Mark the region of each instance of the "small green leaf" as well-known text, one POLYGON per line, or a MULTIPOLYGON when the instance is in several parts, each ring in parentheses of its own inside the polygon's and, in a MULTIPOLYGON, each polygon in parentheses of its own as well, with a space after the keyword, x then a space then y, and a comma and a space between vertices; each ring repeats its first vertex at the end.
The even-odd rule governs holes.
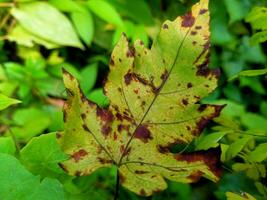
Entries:
POLYGON ((49 0, 48 2, 59 10, 65 12, 71 12, 69 13, 76 12, 82 12, 83 10, 79 4, 75 1, 71 0, 49 0))
POLYGON ((34 35, 29 32, 23 28, 19 25, 16 25, 11 31, 8 35, 7 38, 9 41, 17 42, 20 46, 21 45, 28 47, 33 47, 35 43, 38 44, 45 46, 48 49, 52 49, 58 47, 58 45, 54 43, 41 38, 34 35))
POLYGON ((27 108, 23 109, 17 109, 15 113, 13 115, 13 119, 14 123, 16 126, 11 127, 11 131, 13 132, 17 139, 22 139, 27 141, 28 140, 32 138, 32 137, 42 133, 49 125, 50 123, 50 118, 43 111, 36 108, 27 108))
POLYGON ((92 91, 87 95, 88 99, 102 107, 106 107, 109 103, 109 102, 106 96, 104 95, 103 90, 102 88, 98 88, 96 89, 95 89, 92 91))
POLYGON ((201 139, 197 140, 196 145, 196 150, 208 150, 210 148, 214 148, 218 146, 219 145, 218 142, 220 140, 229 132, 226 131, 224 132, 218 132, 209 134, 205 136, 200 137, 200 138, 201 139))
POLYGON ((5 153, 13 155, 15 154, 16 148, 14 141, 12 137, 0 137, 0 153, 5 153))
POLYGON ((97 63, 93 63, 88 65, 83 68, 80 74, 81 75, 80 82, 81 88, 85 95, 89 94, 89 92, 94 86, 96 82, 98 71, 98 65, 97 63))
POLYGON ((261 43, 267 41, 267 31, 260 31, 262 32, 255 33, 252 37, 250 41, 252 45, 257 45, 255 44, 261 43))
POLYGON ((248 157, 249 160, 255 162, 261 162, 267 158, 267 153, 266 155, 267 149, 267 143, 264 143, 260 144, 260 145, 256 147, 256 149, 249 154, 248 157))
POLYGON ((260 69, 256 70, 245 70, 238 73, 239 74, 232 77, 229 79, 227 80, 230 81, 231 81, 241 76, 246 76, 250 77, 251 76, 257 76, 267 74, 267 69, 260 69))
POLYGON ((0 93, 0 110, 3 110, 12 105, 16 104, 21 103, 21 101, 8 97, 0 93))
POLYGON ((231 192, 226 192, 226 194, 227 200, 256 200, 254 197, 247 193, 236 194, 231 192))
POLYGON ((94 26, 93 19, 91 14, 87 9, 83 9, 83 11, 81 12, 72 12, 71 14, 71 18, 74 25, 78 33, 84 42, 88 45, 90 45, 92 41, 94 33, 94 26))
POLYGON ((248 112, 241 116, 241 120, 242 124, 250 130, 259 131, 265 131, 267 134, 267 126, 264 126, 264 124, 267 124, 267 119, 260 115, 258 114, 248 112))
POLYGON ((76 47, 83 48, 83 47, 78 38, 70 22, 66 16, 61 13, 55 8, 49 4, 45 2, 31 2, 33 3, 21 4, 19 8, 12 8, 11 13, 18 21, 21 26, 26 30, 31 33, 41 38, 49 41, 59 45, 73 46, 76 47))
POLYGON ((250 4, 249 0, 242 0, 244 1, 236 0, 224 0, 226 7, 227 10, 230 16, 230 23, 232 23, 242 19, 246 16, 250 9, 250 4))
POLYGON ((249 141, 250 140, 252 139, 252 136, 248 136, 237 140, 230 145, 226 152, 226 160, 228 160, 236 156, 245 146, 249 141))
POLYGON ((58 144, 57 143, 56 139, 56 135, 60 136, 60 133, 51 133, 49 134, 41 135, 41 136, 34 138, 28 142, 26 146, 21 150, 20 157, 21 161, 26 167, 26 168, 34 174, 38 174, 44 177, 54 176, 58 174, 63 174, 64 172, 58 165, 58 163, 63 161, 67 159, 69 157, 61 151, 58 144))
POLYGON ((123 25, 122 19, 116 10, 111 4, 104 0, 88 0, 87 3, 88 6, 93 13, 105 21, 120 27, 121 26, 123 25))
POLYGON ((246 18, 246 22, 248 22, 252 24, 253 29, 260 29, 262 30, 267 29, 267 21, 266 23, 267 15, 267 8, 265 7, 261 7, 255 6, 252 10, 247 16, 246 18))

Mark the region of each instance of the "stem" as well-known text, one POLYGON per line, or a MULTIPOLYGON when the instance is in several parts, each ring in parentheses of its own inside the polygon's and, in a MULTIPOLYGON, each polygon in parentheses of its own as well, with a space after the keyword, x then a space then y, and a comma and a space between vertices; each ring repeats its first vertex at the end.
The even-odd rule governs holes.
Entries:
POLYGON ((117 168, 117 170, 116 185, 115 191, 114 200, 119 200, 119 190, 120 186, 119 188, 120 184, 119 171, 117 168))

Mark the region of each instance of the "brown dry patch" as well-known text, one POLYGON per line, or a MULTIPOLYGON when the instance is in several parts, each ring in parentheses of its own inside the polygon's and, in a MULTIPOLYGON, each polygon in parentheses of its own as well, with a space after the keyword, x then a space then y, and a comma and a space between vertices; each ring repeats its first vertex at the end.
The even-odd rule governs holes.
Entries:
POLYGON ((192 27, 194 25, 195 21, 195 17, 193 15, 192 17, 192 12, 189 12, 183 16, 182 19, 182 25, 181 23, 182 27, 192 27))
POLYGON ((82 158, 83 160, 83 156, 84 157, 89 154, 83 149, 80 149, 80 150, 72 154, 71 156, 74 160, 76 163, 80 161, 82 158))
POLYGON ((139 139, 145 143, 146 143, 150 140, 152 139, 151 133, 148 129, 146 125, 142 125, 140 126, 136 129, 136 130, 134 134, 134 137, 139 139))

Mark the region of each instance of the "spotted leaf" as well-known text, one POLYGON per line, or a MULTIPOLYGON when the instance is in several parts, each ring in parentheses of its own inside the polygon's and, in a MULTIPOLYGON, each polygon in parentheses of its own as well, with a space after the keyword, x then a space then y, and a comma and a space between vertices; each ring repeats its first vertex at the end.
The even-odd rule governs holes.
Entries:
POLYGON ((72 175, 87 175, 99 168, 113 165, 117 166, 121 185, 140 195, 147 196, 167 188, 165 179, 188 183, 198 181, 202 176, 213 181, 218 181, 220 173, 218 162, 220 154, 219 149, 211 149, 207 151, 200 151, 189 153, 171 153, 170 148, 175 145, 182 145, 190 143, 194 138, 199 136, 206 124, 220 113, 222 106, 212 105, 204 105, 199 103, 200 99, 206 96, 216 88, 218 76, 218 71, 208 69, 209 50, 210 42, 208 0, 202 0, 192 7, 192 11, 172 21, 165 21, 151 48, 146 48, 140 40, 136 41, 133 46, 130 46, 126 36, 122 35, 111 56, 110 65, 110 71, 104 86, 105 95, 109 98, 110 106, 106 109, 101 108, 86 99, 80 89, 77 81, 69 72, 64 71, 64 82, 69 96, 64 108, 65 124, 65 132, 59 136, 59 141, 63 150, 71 157, 68 161, 61 163, 62 168, 72 175))

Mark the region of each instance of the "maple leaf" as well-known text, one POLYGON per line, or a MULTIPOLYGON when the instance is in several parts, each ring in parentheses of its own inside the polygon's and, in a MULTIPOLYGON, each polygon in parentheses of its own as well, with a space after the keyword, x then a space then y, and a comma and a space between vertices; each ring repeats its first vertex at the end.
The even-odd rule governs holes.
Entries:
POLYGON ((110 105, 106 110, 87 100, 81 91, 77 80, 69 72, 64 71, 64 82, 68 95, 64 108, 65 129, 63 134, 58 136, 60 144, 65 153, 70 154, 70 159, 60 164, 69 174, 78 176, 87 175, 101 167, 116 165, 119 172, 120 182, 123 186, 140 195, 148 196, 167 187, 165 179, 181 182, 195 182, 202 176, 216 182, 219 178, 220 172, 218 162, 220 153, 218 149, 188 153, 171 153, 170 148, 174 145, 187 144, 200 134, 207 123, 219 114, 223 106, 213 105, 203 105, 199 104, 200 99, 206 96, 216 88, 218 76, 218 70, 213 71, 207 68, 208 63, 210 42, 208 0, 202 0, 192 7, 192 11, 173 21, 165 21, 151 48, 147 49, 139 39, 131 48, 124 34, 115 47, 110 60, 110 71, 104 87, 105 95, 110 99, 110 105))

